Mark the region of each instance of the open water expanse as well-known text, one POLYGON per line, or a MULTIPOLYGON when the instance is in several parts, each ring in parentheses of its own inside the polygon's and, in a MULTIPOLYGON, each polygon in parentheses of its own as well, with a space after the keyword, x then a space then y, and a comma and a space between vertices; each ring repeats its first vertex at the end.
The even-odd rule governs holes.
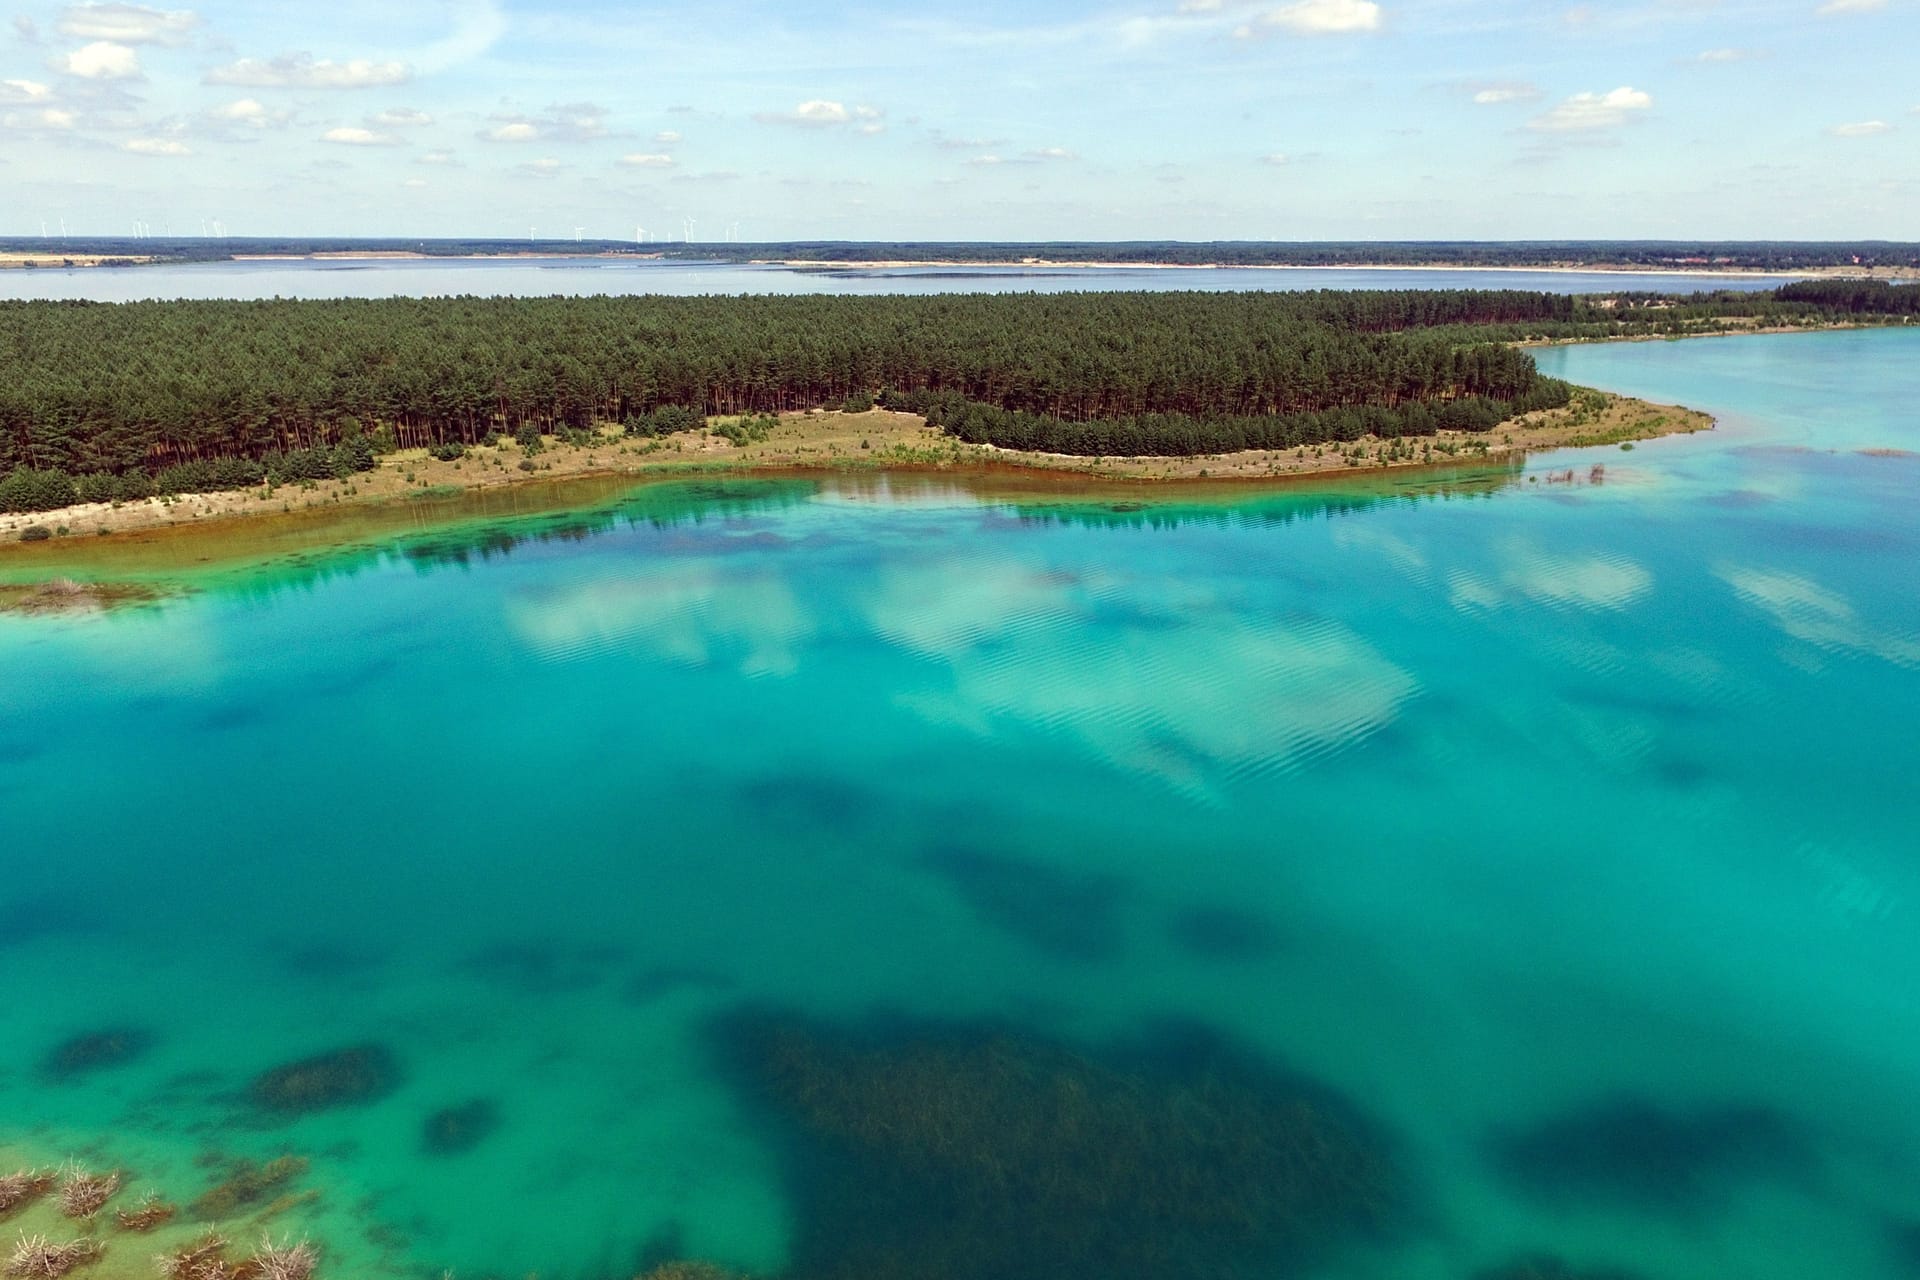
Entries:
POLYGON ((1686 292, 1725 289, 1748 291, 1774 288, 1797 277, 1743 274, 1563 272, 1511 270, 993 267, 969 266, 851 269, 586 257, 526 259, 261 260, 116 268, 0 270, 0 299, 79 299, 117 301, 186 298, 313 298, 476 295, 481 296, 775 294, 804 293, 865 294, 1100 290, 1515 289, 1559 293, 1634 291, 1686 292))
MULTIPOLYGON (((204 577, 198 594, 110 616, 0 621, 0 1164, 80 1155, 187 1203, 243 1158, 308 1157, 275 1228, 314 1234, 332 1276, 623 1278, 644 1261, 691 1255, 768 1276, 1461 1279, 1536 1254, 1655 1280, 1895 1280, 1920 1274, 1920 741, 1920 333, 1882 331, 1547 349, 1547 373, 1720 414, 1711 435, 1320 488, 1006 495, 937 476, 658 483, 573 514, 476 521, 335 555, 204 577)), ((148 1274, 148 1243, 111 1233, 105 1276, 148 1274)))

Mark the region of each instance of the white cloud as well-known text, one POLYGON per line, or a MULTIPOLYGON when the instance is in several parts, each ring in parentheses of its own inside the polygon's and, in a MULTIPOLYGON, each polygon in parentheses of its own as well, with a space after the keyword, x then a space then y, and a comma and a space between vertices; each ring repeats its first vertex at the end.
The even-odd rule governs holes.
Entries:
POLYGON ((396 108, 383 111, 372 117, 370 123, 378 127, 413 127, 430 125, 433 121, 433 116, 411 108, 396 108))
POLYGON ((1920 637, 1879 630, 1865 622, 1847 599, 1807 578, 1783 571, 1754 567, 1726 566, 1715 570, 1742 602, 1763 610, 1786 635, 1824 650, 1865 653, 1905 667, 1920 666, 1920 637))
POLYGON ((1820 16, 1831 16, 1854 13, 1861 13, 1877 11, 1885 8, 1888 0, 1826 0, 1815 12, 1820 16))
POLYGON ((1508 550, 1508 562, 1497 582, 1459 571, 1449 576, 1450 598, 1455 607, 1499 608, 1521 597, 1548 605, 1598 611, 1621 611, 1645 597, 1654 587, 1654 576, 1638 563, 1622 555, 1560 555, 1518 545, 1508 550))
POLYGON ((799 105, 791 115, 795 122, 815 124, 837 124, 849 122, 851 114, 842 103, 823 100, 810 100, 799 105))
POLYGON ((1504 105, 1538 100, 1542 95, 1541 90, 1533 84, 1522 82, 1504 82, 1500 83, 1485 83, 1468 86, 1471 93, 1471 101, 1477 105, 1504 105))
POLYGON ((1261 158, 1262 163, 1275 167, 1283 167, 1291 163, 1291 157, 1285 153, 1274 152, 1265 154, 1261 158))
POLYGON ((665 130, 654 134, 653 141, 658 144, 671 146, 680 143, 683 139, 683 135, 677 131, 665 130))
POLYGON ((9 79, 0 82, 0 104, 8 104, 15 105, 49 100, 52 96, 52 90, 50 86, 43 83, 22 79, 9 79))
POLYGON ((267 60, 243 59, 208 72, 204 79, 207 84, 240 87, 324 89, 350 89, 398 85, 411 79, 412 71, 404 62, 357 59, 341 62, 328 59, 316 59, 306 53, 293 53, 267 60))
POLYGON ((121 145, 123 150, 135 154, 160 157, 181 157, 191 155, 191 149, 177 139, 142 137, 128 140, 121 145))
POLYGON ((137 52, 128 46, 105 41, 96 41, 68 54, 57 64, 60 70, 75 77, 99 80, 120 80, 137 78, 142 74, 137 52))
POLYGON ((850 106, 834 100, 815 99, 802 102, 789 112, 759 112, 753 118, 762 123, 793 125, 814 128, 830 128, 852 125, 859 133, 876 134, 884 131, 884 111, 869 105, 850 106))
POLYGON ((271 109, 256 99, 243 98, 214 109, 208 113, 215 120, 228 124, 240 125, 256 129, 276 128, 286 125, 292 117, 289 112, 271 109))
POLYGON ((444 150, 434 150, 422 154, 416 158, 416 163, 425 165, 444 166, 454 164, 454 158, 452 153, 444 150))
POLYGON ((674 163, 671 155, 663 153, 629 153, 621 158, 620 163, 628 167, 649 168, 670 168, 674 163))
POLYGON ((338 127, 327 130, 322 136, 322 141, 334 144, 356 146, 386 146, 395 145, 397 140, 391 137, 363 127, 338 127))
POLYGON ((1027 150, 1023 155, 1023 159, 1036 162, 1069 161, 1077 159, 1077 154, 1071 150, 1063 147, 1054 146, 1027 150))
POLYGON ((1005 161, 998 154, 988 153, 971 158, 966 162, 970 165, 981 167, 988 167, 1000 165, 1005 161))
POLYGON ((1893 126, 1885 121, 1877 120, 1846 123, 1833 126, 1827 131, 1834 137, 1854 139, 1878 136, 1893 131, 1893 126))
POLYGON ((1234 36, 1240 39, 1258 38, 1277 30, 1308 35, 1371 32, 1380 29, 1383 16, 1381 6, 1371 0, 1297 0, 1292 3, 1262 13, 1235 29, 1234 36))
POLYGON ((402 186, 409 189, 422 189, 428 186, 428 182, 424 179, 416 177, 412 177, 402 181, 402 186))
POLYGON ((514 114, 495 116, 496 125, 477 135, 486 141, 520 143, 536 141, 557 142, 585 142, 607 137, 606 121, 608 109, 592 103, 575 103, 551 106, 536 116, 514 114))
POLYGON ((517 166, 523 171, 539 176, 553 176, 566 168, 562 161, 554 157, 542 157, 517 166))
POLYGON ((1611 128, 1625 124, 1636 115, 1651 108, 1653 101, 1649 94, 1629 87, 1621 87, 1603 94, 1590 92, 1575 94, 1529 123, 1532 129, 1550 132, 1572 132, 1611 128))
POLYGON ((1729 64, 1759 59, 1766 56, 1763 51, 1737 48, 1718 48, 1704 51, 1696 56, 1692 61, 1702 64, 1729 64))
POLYGON ((61 35, 84 40, 101 40, 129 44, 180 44, 200 24, 198 14, 188 10, 163 10, 125 3, 84 3, 68 7, 56 25, 61 35))

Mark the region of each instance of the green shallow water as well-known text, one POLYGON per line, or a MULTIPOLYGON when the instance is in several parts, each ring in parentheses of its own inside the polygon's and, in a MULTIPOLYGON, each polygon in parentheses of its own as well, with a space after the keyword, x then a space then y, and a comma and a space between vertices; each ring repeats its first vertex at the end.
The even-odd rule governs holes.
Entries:
MULTIPOLYGON (((769 1273, 820 1265, 822 1236, 918 1235, 911 1198, 862 1220, 859 1154, 823 1158, 744 1076, 732 1028, 757 1018, 883 1053, 874 1116, 907 1070, 884 1049, 1033 1037, 1137 1082, 1142 1067, 1115 1047, 1194 1027, 1376 1134, 1402 1192, 1388 1227, 1208 1263, 1214 1274, 1451 1278, 1536 1252, 1663 1277, 1895 1278, 1920 1268, 1920 1026, 1915 708, 1920 708, 1920 458, 1862 452, 1920 449, 1920 334, 1878 332, 1544 350, 1547 373, 1720 414, 1711 436, 1538 457, 1515 472, 1159 502, 992 492, 934 478, 683 482, 608 496, 584 514, 502 516, 372 538, 353 552, 209 577, 197 595, 99 618, 0 620, 0 1148, 121 1164, 185 1199, 206 1183, 203 1155, 309 1155, 320 1199, 292 1219, 327 1245, 334 1275, 613 1277, 664 1251, 769 1273), (399 1079, 364 1103, 287 1118, 251 1104, 248 1083, 271 1066, 356 1043, 390 1050, 399 1079), (71 1081, 50 1081, 41 1060, 73 1034, 122 1026, 150 1033, 147 1052, 71 1081), (424 1118, 480 1098, 500 1123, 458 1155, 423 1151, 424 1118)), ((1034 1123, 1014 1090, 1006 1130, 1034 1123)), ((1210 1231, 1165 1226, 1182 1250, 1210 1231)))

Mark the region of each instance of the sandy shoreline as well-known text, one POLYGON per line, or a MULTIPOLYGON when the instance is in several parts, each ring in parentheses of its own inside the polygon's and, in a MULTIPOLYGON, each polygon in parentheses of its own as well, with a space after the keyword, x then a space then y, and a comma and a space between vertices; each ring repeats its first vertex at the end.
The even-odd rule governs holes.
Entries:
POLYGON ((1486 432, 1262 450, 1186 458, 1094 458, 1023 452, 956 442, 910 414, 874 410, 859 415, 822 411, 784 415, 767 440, 739 446, 705 429, 649 441, 603 435, 587 446, 551 443, 530 458, 511 442, 475 448, 464 459, 442 463, 415 449, 384 457, 375 470, 343 480, 0 516, 0 610, 50 611, 118 603, 122 599, 39 590, 58 576, 105 580, 142 562, 141 549, 176 533, 257 546, 263 556, 286 553, 276 526, 309 515, 317 530, 303 549, 340 545, 385 527, 419 529, 445 519, 460 503, 536 508, 549 498, 564 510, 570 497, 590 501, 617 494, 636 482, 707 477, 751 478, 832 474, 934 473, 1055 487, 1118 487, 1141 499, 1195 485, 1271 486, 1382 475, 1396 470, 1476 466, 1515 460, 1533 451, 1614 444, 1709 429, 1714 421, 1704 413, 1587 391, 1567 408, 1528 415, 1486 432), (45 529, 52 537, 22 542, 29 528, 45 529), (569 482, 585 488, 571 496, 557 492, 569 482), (366 512, 365 529, 345 517, 366 512), (335 515, 339 529, 318 529, 335 515))

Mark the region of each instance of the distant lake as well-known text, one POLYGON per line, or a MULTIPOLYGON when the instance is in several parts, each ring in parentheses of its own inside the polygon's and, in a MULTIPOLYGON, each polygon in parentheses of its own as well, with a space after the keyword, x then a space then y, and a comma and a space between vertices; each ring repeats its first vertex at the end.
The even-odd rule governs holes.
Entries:
POLYGON ((1110 290, 1501 289, 1572 293, 1630 290, 1681 292, 1726 289, 1753 291, 1776 287, 1795 276, 1473 270, 937 267, 855 269, 557 258, 553 259, 422 259, 347 261, 251 261, 141 267, 0 271, 0 299, 88 299, 102 301, 184 298, 313 298, 471 295, 784 294, 791 293, 870 294, 1110 290))
MULTIPOLYGON (((666 1255, 700 1256, 762 1276, 1056 1280, 1467 1280, 1532 1255, 1659 1280, 1904 1280, 1920 1252, 1920 786, 1920 456, 1920 331, 1874 331, 1544 349, 1547 373, 1719 413, 1714 433, 1466 470, 1268 489, 1006 490, 940 475, 691 480, 601 491, 575 511, 497 515, 196 579, 199 593, 105 618, 0 619, 0 1172, 77 1153, 186 1203, 239 1158, 309 1157, 274 1228, 325 1242, 329 1278, 629 1277, 666 1255)), ((314 281, 538 276, 538 267, 410 265, 366 270, 186 268, 164 279, 314 281)), ((150 1242, 108 1230, 110 1260, 146 1271, 150 1242)), ((676 268, 686 279, 802 283, 818 277, 676 268)), ((552 280, 647 278, 650 270, 575 266, 552 280)))

